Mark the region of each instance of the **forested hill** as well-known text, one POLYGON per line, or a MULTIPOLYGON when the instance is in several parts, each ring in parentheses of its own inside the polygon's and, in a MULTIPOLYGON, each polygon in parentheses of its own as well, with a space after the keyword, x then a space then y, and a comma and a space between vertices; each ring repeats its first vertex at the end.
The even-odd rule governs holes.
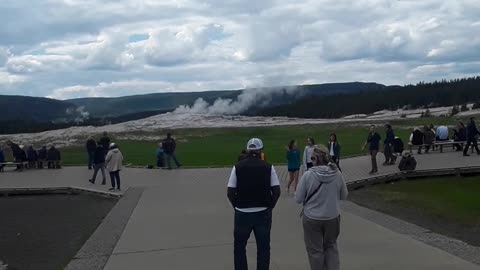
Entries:
POLYGON ((447 81, 445 80, 428 83, 421 82, 415 85, 397 86, 390 86, 383 90, 379 91, 374 91, 340 94, 325 96, 306 96, 289 104, 266 108, 259 111, 255 114, 262 116, 282 116, 312 118, 336 118, 356 114, 367 114, 386 109, 395 110, 406 106, 410 108, 422 108, 457 105, 472 102, 476 103, 480 101, 480 76, 475 77, 459 79, 447 81))

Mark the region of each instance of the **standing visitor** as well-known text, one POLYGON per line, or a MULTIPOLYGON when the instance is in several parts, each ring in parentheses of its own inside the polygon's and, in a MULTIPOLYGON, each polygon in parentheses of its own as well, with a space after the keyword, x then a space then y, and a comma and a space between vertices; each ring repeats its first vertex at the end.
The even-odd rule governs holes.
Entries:
POLYGON ((110 143, 110 138, 109 138, 107 133, 106 130, 103 134, 102 138, 99 140, 99 144, 103 147, 103 150, 106 156, 107 152, 108 154, 110 143))
POLYGON ((59 150, 53 145, 51 145, 47 152, 47 168, 50 169, 60 169, 60 165, 61 155, 59 150))
POLYGON ((465 149, 464 147, 463 155, 465 156, 469 156, 468 154, 468 150, 472 144, 475 149, 480 156, 480 150, 478 147, 477 137, 480 133, 477 128, 476 125, 474 117, 471 117, 470 120, 469 125, 468 123, 466 133, 467 139, 467 143, 465 149))
POLYGON ((315 141, 314 139, 310 137, 311 138, 307 138, 307 144, 304 150, 303 159, 303 166, 305 171, 306 171, 313 166, 312 162, 311 161, 311 157, 313 150, 313 146, 315 145, 315 141))
POLYGON ((298 185, 299 173, 301 163, 300 156, 300 152, 298 149, 297 145, 296 140, 291 140, 287 148, 287 155, 288 170, 290 178, 287 187, 287 195, 290 191, 290 187, 293 182, 294 184, 294 190, 296 193, 297 185, 298 185))
POLYGON ((167 137, 163 140, 162 144, 166 157, 168 169, 170 170, 172 169, 171 164, 171 159, 173 159, 178 169, 182 166, 177 159, 175 153, 176 147, 176 143, 174 139, 172 138, 171 133, 167 133, 167 137))
POLYGON ((11 141, 7 141, 7 147, 8 145, 11 149, 11 150, 15 163, 17 163, 17 169, 16 167, 15 171, 20 171, 23 169, 23 165, 22 154, 21 154, 23 151, 18 144, 14 143, 11 141))
POLYGON ((301 178, 295 198, 296 202, 303 205, 303 218, 304 240, 309 260, 311 270, 317 270, 321 269, 336 270, 340 270, 340 262, 337 244, 337 239, 340 233, 340 206, 339 201, 347 198, 348 192, 343 175, 329 158, 328 148, 322 145, 316 145, 314 149, 312 157, 313 167, 307 172, 301 178))
POLYGON ((86 148, 88 156, 88 169, 91 170, 94 164, 95 151, 96 151, 97 146, 96 142, 92 136, 90 136, 87 141, 86 144, 86 148))
POLYGON ((112 187, 108 190, 112 191, 115 191, 115 187, 119 192, 121 190, 120 179, 120 171, 122 168, 123 156, 117 145, 115 143, 111 143, 109 147, 109 151, 106 157, 106 167, 108 170, 110 175, 111 181, 111 185, 112 187))
POLYGON ((246 253, 246 247, 252 231, 254 232, 257 245, 257 270, 268 270, 270 265, 270 235, 272 223, 272 210, 275 206, 280 196, 280 184, 275 170, 273 166, 265 161, 261 160, 261 155, 263 147, 262 141, 257 138, 252 138, 247 144, 248 157, 240 161, 233 167, 228 183, 227 197, 235 210, 234 225, 234 270, 247 270, 248 268, 246 253))
POLYGON ((368 144, 369 146, 368 150, 371 157, 372 168, 369 174, 373 174, 378 172, 378 167, 376 157, 380 149, 380 144, 381 136, 377 133, 375 129, 375 125, 371 125, 369 134, 368 135, 367 140, 362 148, 363 150, 368 144))
POLYGON ((393 148, 395 137, 393 129, 391 125, 392 124, 387 123, 386 125, 385 123, 386 132, 386 136, 384 142, 384 150, 385 162, 383 163, 384 167, 386 165, 391 165, 395 164, 396 158, 393 154, 393 148))
POLYGON ((94 162, 94 170, 92 178, 88 180, 93 184, 95 183, 97 174, 99 170, 101 170, 102 176, 102 183, 100 184, 104 185, 106 184, 105 169, 105 161, 106 155, 103 147, 100 143, 95 151, 94 162))
POLYGON ((164 149, 163 151, 162 143, 159 143, 158 146, 156 153, 157 163, 157 167, 160 168, 164 168, 165 166, 164 149))
POLYGON ((339 165, 340 157, 340 151, 341 147, 338 141, 336 133, 331 133, 330 138, 328 145, 330 159, 335 163, 340 171, 341 171, 341 169, 339 165))

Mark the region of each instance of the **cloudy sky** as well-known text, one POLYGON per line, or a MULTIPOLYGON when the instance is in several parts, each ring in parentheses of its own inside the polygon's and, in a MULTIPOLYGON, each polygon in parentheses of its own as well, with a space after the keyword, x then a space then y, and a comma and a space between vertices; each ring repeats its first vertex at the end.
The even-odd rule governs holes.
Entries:
POLYGON ((156 92, 238 89, 250 87, 356 81, 373 81, 386 84, 400 84, 476 75, 480 74, 480 6, 477 0, 288 0, 204 0, 0 0, 0 94, 18 94, 66 99, 79 97, 118 96, 156 92))

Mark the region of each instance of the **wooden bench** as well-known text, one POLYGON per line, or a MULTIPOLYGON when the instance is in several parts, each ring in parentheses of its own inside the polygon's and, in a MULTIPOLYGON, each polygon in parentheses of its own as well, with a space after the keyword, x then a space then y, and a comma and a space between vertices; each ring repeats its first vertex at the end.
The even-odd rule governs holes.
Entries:
MULTIPOLYGON (((461 141, 447 140, 445 141, 435 141, 431 146, 430 144, 431 147, 435 148, 435 146, 440 146, 440 151, 442 154, 443 150, 443 146, 447 146, 451 145, 453 150, 454 148, 455 150, 455 145, 459 145, 466 146, 467 142, 468 141, 461 141)), ((418 148, 417 149, 421 147, 424 148, 428 146, 430 145, 428 145, 424 144, 420 145, 414 145, 410 142, 408 143, 409 147, 409 151, 412 152, 413 149, 416 148, 418 148)), ((472 151, 473 153, 473 148, 472 151)))
POLYGON ((17 167, 19 165, 23 165, 24 168, 28 167, 28 161, 24 161, 26 162, 19 162, 21 163, 15 162, 6 162, 0 163, 0 171, 2 172, 4 171, 4 167, 17 167))

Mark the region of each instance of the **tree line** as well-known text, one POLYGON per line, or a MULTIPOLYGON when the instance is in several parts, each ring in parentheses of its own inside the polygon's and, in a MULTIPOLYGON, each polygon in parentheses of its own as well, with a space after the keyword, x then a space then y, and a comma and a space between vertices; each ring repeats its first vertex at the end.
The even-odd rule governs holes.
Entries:
MULTIPOLYGON (((308 96, 295 101, 289 104, 262 109, 256 113, 261 116, 281 116, 311 118, 335 118, 358 114, 369 114, 386 109, 390 110, 428 108, 443 106, 450 106, 471 103, 475 103, 476 109, 480 100, 480 76, 466 78, 428 82, 420 82, 416 85, 394 86, 390 86, 383 90, 342 94, 338 94, 327 96, 308 96)), ((466 109, 462 105, 456 110, 466 109)))

